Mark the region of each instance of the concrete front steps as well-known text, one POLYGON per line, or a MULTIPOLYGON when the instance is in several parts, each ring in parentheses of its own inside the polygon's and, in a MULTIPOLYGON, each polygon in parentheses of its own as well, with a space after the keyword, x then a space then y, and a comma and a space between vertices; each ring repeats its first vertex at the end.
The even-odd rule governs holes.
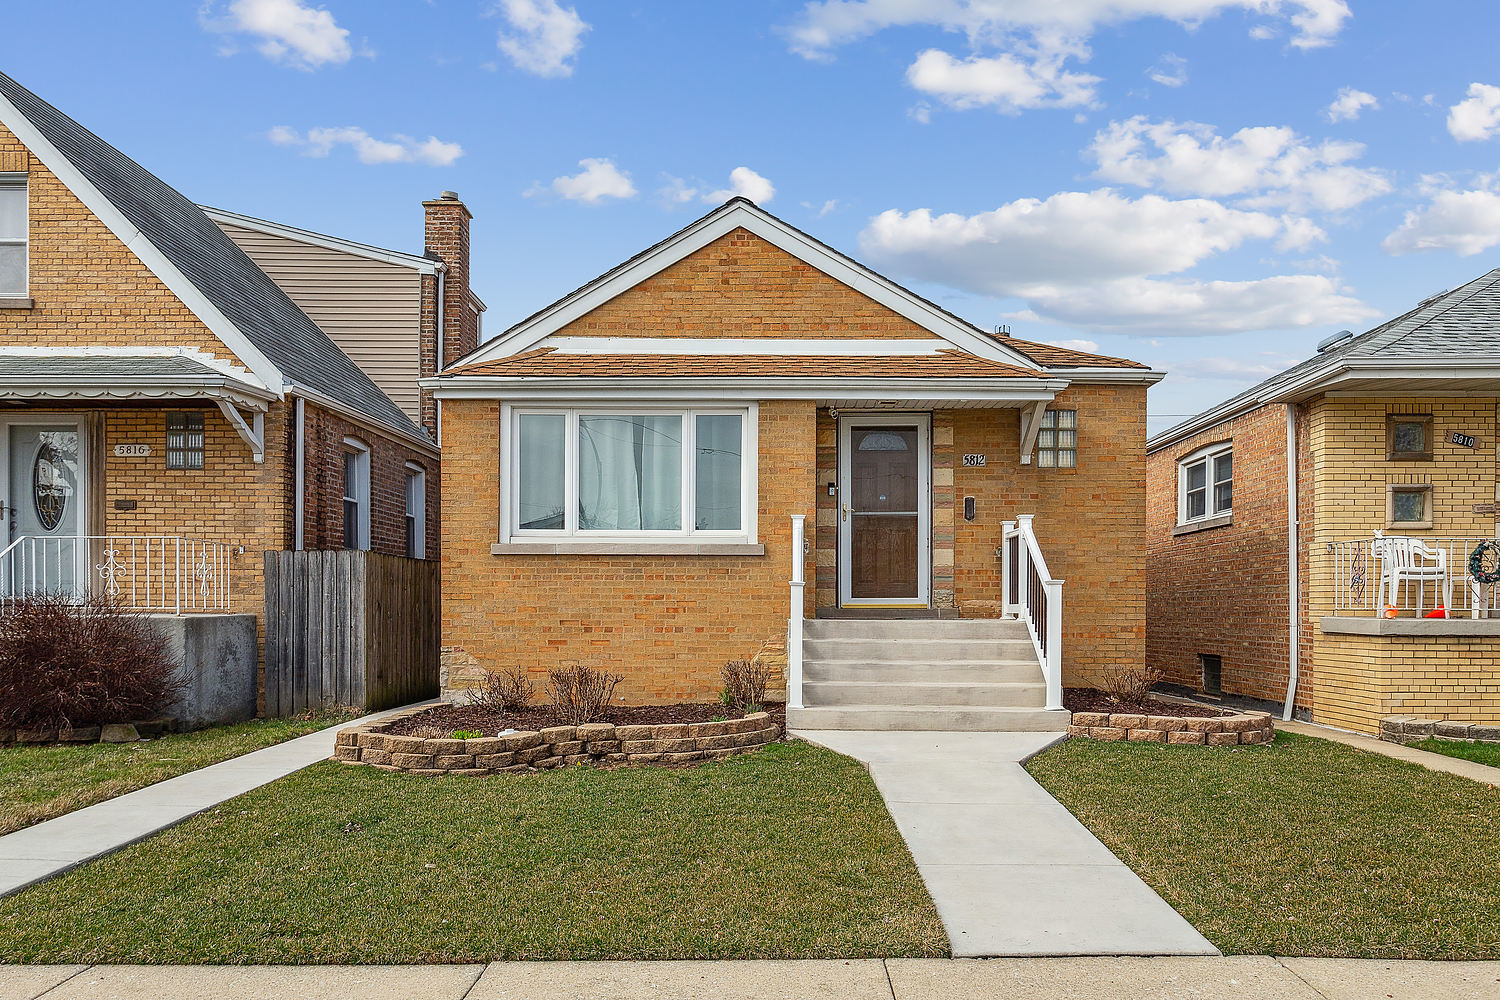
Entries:
POLYGON ((1045 711, 1045 688, 1040 665, 1024 624, 1018 621, 929 619, 822 619, 804 622, 803 663, 803 708, 788 710, 788 728, 806 730, 1057 732, 1067 729, 1069 713, 1045 711))

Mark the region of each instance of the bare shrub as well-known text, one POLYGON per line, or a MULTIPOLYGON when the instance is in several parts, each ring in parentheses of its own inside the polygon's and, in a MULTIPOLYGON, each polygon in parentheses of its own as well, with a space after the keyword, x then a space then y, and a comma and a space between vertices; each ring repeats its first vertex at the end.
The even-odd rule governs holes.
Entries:
POLYGON ((493 711, 521 711, 528 708, 535 694, 535 687, 527 671, 523 667, 515 666, 506 671, 487 670, 484 679, 477 685, 468 690, 468 697, 471 704, 493 711))
POLYGON ((766 691, 770 678, 770 667, 764 663, 745 659, 729 660, 723 667, 721 673, 728 703, 743 714, 761 711, 764 705, 766 691))
POLYGON ((1164 678, 1164 671, 1138 663, 1110 663, 1104 667, 1102 677, 1102 689, 1112 700, 1129 704, 1140 704, 1144 702, 1152 688, 1164 678))
POLYGON ((621 675, 607 673, 579 664, 549 671, 548 689, 551 702, 562 724, 567 725, 580 725, 601 719, 619 682, 623 679, 621 675))
POLYGON ((103 597, 80 598, 61 595, 42 595, 19 600, 0 616, 0 728, 47 729, 90 726, 159 716, 181 699, 184 688, 162 634, 144 616, 124 610, 103 597))
POLYGON ((423 724, 415 727, 408 735, 421 739, 444 739, 449 737, 449 731, 443 728, 429 724, 423 724))

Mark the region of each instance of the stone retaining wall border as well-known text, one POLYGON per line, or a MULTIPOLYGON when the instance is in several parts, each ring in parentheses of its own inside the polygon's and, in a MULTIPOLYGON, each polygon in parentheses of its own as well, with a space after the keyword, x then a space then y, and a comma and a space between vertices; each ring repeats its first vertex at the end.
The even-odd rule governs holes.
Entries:
POLYGON ((1413 743, 1428 739, 1500 743, 1500 726, 1481 725, 1428 718, 1399 715, 1386 717, 1382 720, 1380 738, 1384 741, 1405 744, 1413 743))
POLYGON ((1071 736, 1107 741, 1145 742, 1178 745, 1215 746, 1259 745, 1271 742, 1274 737, 1272 718, 1269 713, 1252 711, 1215 717, 1190 717, 1120 713, 1074 712, 1068 732, 1071 736))

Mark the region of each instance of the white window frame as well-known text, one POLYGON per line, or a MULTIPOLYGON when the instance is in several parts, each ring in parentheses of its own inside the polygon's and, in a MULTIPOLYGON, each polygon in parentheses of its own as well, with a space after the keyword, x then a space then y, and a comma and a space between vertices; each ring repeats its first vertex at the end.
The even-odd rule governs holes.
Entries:
POLYGON ((0 290, 0 298, 26 298, 30 295, 29 276, 29 198, 30 192, 29 175, 25 173, 7 172, 0 172, 0 187, 19 187, 23 194, 24 207, 24 215, 27 221, 25 234, 19 239, 0 237, 0 244, 23 247, 23 286, 17 291, 0 290))
POLYGON ((500 542, 554 541, 560 544, 574 543, 677 544, 686 540, 711 543, 753 543, 757 542, 758 481, 758 405, 726 406, 711 403, 670 406, 607 404, 564 406, 508 404, 502 405, 502 465, 500 542), (675 530, 606 531, 577 528, 579 417, 669 415, 682 417, 684 427, 681 477, 683 529, 675 530), (519 529, 519 490, 510 487, 519 479, 519 416, 545 414, 565 416, 564 499, 564 529, 519 529), (696 417, 706 415, 736 415, 741 417, 741 529, 696 529, 696 417))
POLYGON ((341 496, 340 513, 343 520, 344 503, 353 499, 360 514, 357 526, 358 537, 352 546, 348 537, 344 538, 345 549, 369 550, 371 546, 370 458, 370 447, 358 439, 345 437, 341 451, 341 463, 344 482, 341 496), (348 464, 344 456, 355 456, 356 479, 351 492, 348 473, 348 464))
POLYGON ((405 507, 403 522, 403 528, 407 520, 415 520, 412 536, 413 542, 410 557, 420 559, 426 559, 426 531, 427 527, 426 510, 427 470, 416 462, 406 462, 405 467, 406 476, 404 481, 405 507), (412 481, 416 482, 415 507, 413 509, 412 481))
POLYGON ((1222 441, 1203 447, 1178 460, 1178 525, 1187 525, 1232 515, 1233 508, 1233 492, 1234 472, 1225 480, 1215 480, 1214 473, 1217 458, 1233 453, 1233 441, 1222 441), (1200 464, 1205 464, 1205 509, 1203 514, 1191 517, 1188 513, 1188 472, 1190 468, 1200 464), (1227 481, 1231 486, 1231 501, 1229 506, 1221 509, 1216 507, 1215 486, 1227 481))

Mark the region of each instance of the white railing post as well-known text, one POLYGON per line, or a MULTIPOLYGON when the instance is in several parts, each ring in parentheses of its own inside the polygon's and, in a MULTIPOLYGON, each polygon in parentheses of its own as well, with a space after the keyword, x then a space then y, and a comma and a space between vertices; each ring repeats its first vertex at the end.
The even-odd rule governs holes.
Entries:
POLYGON ((1046 688, 1046 710, 1059 710, 1063 709, 1062 696, 1061 652, 1062 646, 1062 592, 1064 581, 1060 579, 1050 579, 1043 582, 1046 595, 1046 631, 1047 639, 1044 669, 1046 688))
POLYGON ((1010 548, 1011 544, 1011 539, 1015 532, 1016 525, 1014 521, 1003 521, 1002 526, 1002 534, 1000 547, 1002 596, 1002 614, 1007 617, 1014 616, 1017 612, 1016 604, 1012 603, 1010 585, 1012 569, 1010 548))
POLYGON ((802 709, 802 641, 804 610, 805 514, 792 514, 792 576, 790 582, 790 601, 786 650, 788 669, 786 703, 788 708, 802 709))

